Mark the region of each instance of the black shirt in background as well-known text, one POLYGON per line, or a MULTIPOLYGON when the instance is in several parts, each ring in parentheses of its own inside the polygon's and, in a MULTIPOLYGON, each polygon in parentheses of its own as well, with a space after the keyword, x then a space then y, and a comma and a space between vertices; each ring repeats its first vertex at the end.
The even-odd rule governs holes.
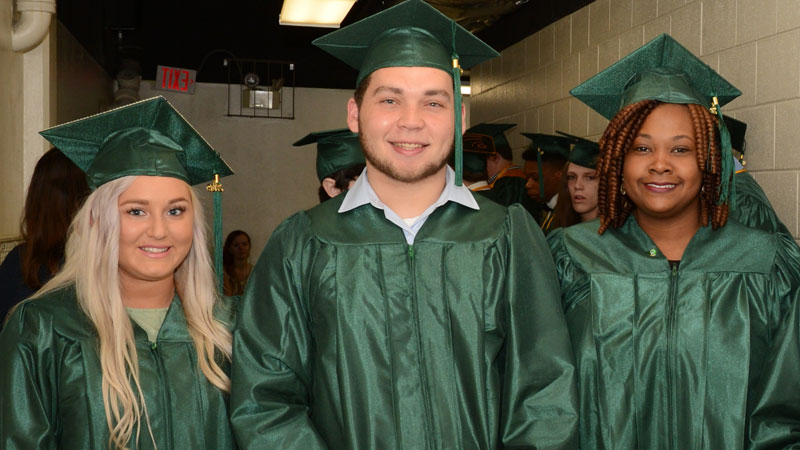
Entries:
MULTIPOLYGON (((32 295, 36 290, 29 288, 24 282, 21 267, 21 257, 25 244, 23 243, 11 250, 0 265, 0 329, 2 329, 7 314, 13 306, 32 295)), ((49 272, 46 267, 42 266, 39 271, 39 279, 42 284, 48 281, 52 276, 49 272)))

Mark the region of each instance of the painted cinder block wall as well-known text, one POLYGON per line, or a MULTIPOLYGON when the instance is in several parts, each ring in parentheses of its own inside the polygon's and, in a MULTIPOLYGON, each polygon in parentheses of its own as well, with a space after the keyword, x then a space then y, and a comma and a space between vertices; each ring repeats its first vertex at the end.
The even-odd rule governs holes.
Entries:
POLYGON ((610 65, 661 33, 668 33, 739 88, 744 94, 726 106, 724 112, 748 123, 746 165, 764 189, 780 217, 796 238, 800 238, 798 226, 800 163, 800 12, 800 0, 598 0, 502 51, 500 56, 471 70, 471 123, 490 122, 510 122, 519 124, 509 135, 517 159, 529 142, 519 132, 551 133, 560 130, 595 139, 599 138, 607 124, 605 119, 569 95, 569 90, 610 65))

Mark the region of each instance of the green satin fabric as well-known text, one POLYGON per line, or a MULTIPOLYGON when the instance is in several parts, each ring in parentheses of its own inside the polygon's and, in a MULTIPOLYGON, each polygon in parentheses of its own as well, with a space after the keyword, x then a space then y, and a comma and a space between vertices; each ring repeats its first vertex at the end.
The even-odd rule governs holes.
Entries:
POLYGON ((800 282, 800 253, 794 242, 785 236, 749 229, 733 221, 715 232, 708 227, 700 228, 689 244, 677 270, 672 271, 663 255, 650 256, 650 249, 657 248, 632 217, 619 229, 611 229, 598 236, 596 220, 557 230, 548 238, 560 277, 564 307, 579 370, 581 447, 589 449, 742 449, 746 446, 748 417, 756 402, 756 388, 780 322, 796 299, 800 282))
MULTIPOLYGON (((691 77, 681 71, 665 67, 655 67, 635 73, 625 85, 622 92, 620 105, 617 110, 646 99, 651 99, 674 104, 697 104, 709 108, 709 98, 697 92, 692 83, 691 77)), ((707 76, 703 78, 711 78, 707 76)))
POLYGON ((370 43, 360 66, 356 87, 360 84, 362 80, 376 70, 388 67, 430 67, 439 69, 451 73, 451 54, 441 41, 426 29, 417 27, 399 27, 389 29, 383 32, 370 43))
POLYGON ((91 188, 95 189, 105 183, 121 177, 142 175, 170 177, 179 179, 191 185, 191 181, 187 169, 187 159, 184 149, 170 138, 157 130, 140 127, 133 127, 114 132, 105 138, 86 173, 88 182, 91 188))
MULTIPOLYGON (((4 356, 0 368, 0 449, 107 449, 109 436, 101 391, 101 370, 94 330, 88 319, 78 306, 74 289, 68 288, 21 304, 0 334, 0 352, 4 356)), ((196 351, 189 335, 180 300, 176 297, 167 313, 155 345, 149 342, 145 332, 133 323, 139 364, 140 380, 158 450, 179 449, 230 449, 235 447, 228 419, 228 397, 208 382, 198 367, 196 351)), ((152 449, 153 445, 143 419, 137 447, 135 432, 129 447, 139 449, 152 449)), ((231 317, 220 317, 227 322, 231 317)))
POLYGON ((232 421, 238 442, 243 448, 352 449, 482 449, 511 448, 575 449, 577 443, 577 409, 571 348, 559 302, 557 280, 544 238, 529 215, 518 206, 505 208, 477 196, 480 212, 450 202, 437 209, 425 222, 412 246, 407 245, 402 230, 385 219, 382 211, 368 204, 339 215, 341 196, 287 219, 275 232, 265 248, 246 288, 239 325, 234 338, 232 421))
POLYGON ((781 449, 800 449, 800 302, 795 302, 779 333, 763 374, 763 380, 751 421, 750 432, 752 450, 781 449))
POLYGON ((760 229, 769 232, 779 232, 791 237, 790 232, 777 216, 771 204, 762 189, 751 175, 746 172, 742 172, 734 174, 734 180, 736 192, 736 201, 735 208, 731 211, 730 216, 747 227, 760 229))

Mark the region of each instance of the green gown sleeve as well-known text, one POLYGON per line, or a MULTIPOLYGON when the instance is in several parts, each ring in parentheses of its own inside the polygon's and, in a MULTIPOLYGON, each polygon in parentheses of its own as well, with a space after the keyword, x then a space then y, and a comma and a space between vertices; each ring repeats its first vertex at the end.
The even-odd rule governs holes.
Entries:
POLYGON ((759 229, 772 233, 779 232, 791 236, 785 225, 781 222, 774 210, 766 195, 752 176, 746 172, 735 174, 736 196, 736 203, 731 212, 732 217, 747 227, 759 229))
POLYGON ((800 302, 798 293, 800 264, 800 252, 791 237, 778 234, 782 242, 776 260, 775 284, 777 293, 782 294, 780 306, 782 311, 788 309, 778 332, 761 376, 756 404, 750 422, 750 431, 751 447, 755 449, 800 449, 800 302))
POLYGON ((28 311, 29 304, 21 304, 11 316, 0 334, 0 350, 3 360, 0 366, 0 449, 57 449, 56 434, 57 425, 55 417, 56 406, 55 388, 50 381, 55 379, 54 371, 55 367, 53 341, 53 330, 48 321, 28 311), (19 408, 25 408, 25 413, 20 415, 19 408))
POLYGON ((570 304, 562 303, 563 310, 566 312, 569 308, 589 297, 590 295, 588 278, 584 272, 574 264, 564 243, 563 236, 564 228, 556 228, 547 235, 547 239, 553 258, 558 276, 563 303, 565 299, 569 299, 570 304))
POLYGON ((310 354, 313 343, 310 331, 307 305, 302 304, 303 258, 310 235, 308 218, 303 212, 285 221, 273 234, 254 268, 244 293, 233 343, 231 410, 231 420, 237 442, 241 448, 275 449, 292 448, 313 450, 328 448, 311 423, 309 415, 311 372, 310 354), (265 323, 282 324, 282 326, 266 328, 265 323))
POLYGON ((509 238, 510 258, 507 266, 508 316, 503 402, 507 409, 501 417, 502 449, 577 449, 577 433, 578 423, 576 377, 573 355, 564 315, 560 307, 558 281, 555 270, 548 255, 547 242, 533 219, 521 207, 511 207, 512 227, 509 238))

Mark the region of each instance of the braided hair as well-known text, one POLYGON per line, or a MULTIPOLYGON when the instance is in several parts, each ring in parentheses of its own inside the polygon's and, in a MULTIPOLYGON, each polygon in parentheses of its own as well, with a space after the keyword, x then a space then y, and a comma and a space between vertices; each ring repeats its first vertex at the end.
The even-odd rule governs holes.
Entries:
MULTIPOLYGON (((645 120, 654 109, 664 103, 654 100, 644 100, 627 106, 620 110, 610 122, 599 142, 600 150, 597 171, 599 177, 598 202, 598 214, 600 218, 599 235, 608 229, 621 227, 635 207, 628 197, 621 192, 624 157, 631 147, 645 120)), ((716 117, 705 107, 694 104, 687 104, 693 124, 697 151, 697 163, 703 177, 700 202, 702 226, 706 226, 710 223, 715 230, 725 225, 729 210, 728 204, 718 204, 721 175, 721 152, 716 117)))

